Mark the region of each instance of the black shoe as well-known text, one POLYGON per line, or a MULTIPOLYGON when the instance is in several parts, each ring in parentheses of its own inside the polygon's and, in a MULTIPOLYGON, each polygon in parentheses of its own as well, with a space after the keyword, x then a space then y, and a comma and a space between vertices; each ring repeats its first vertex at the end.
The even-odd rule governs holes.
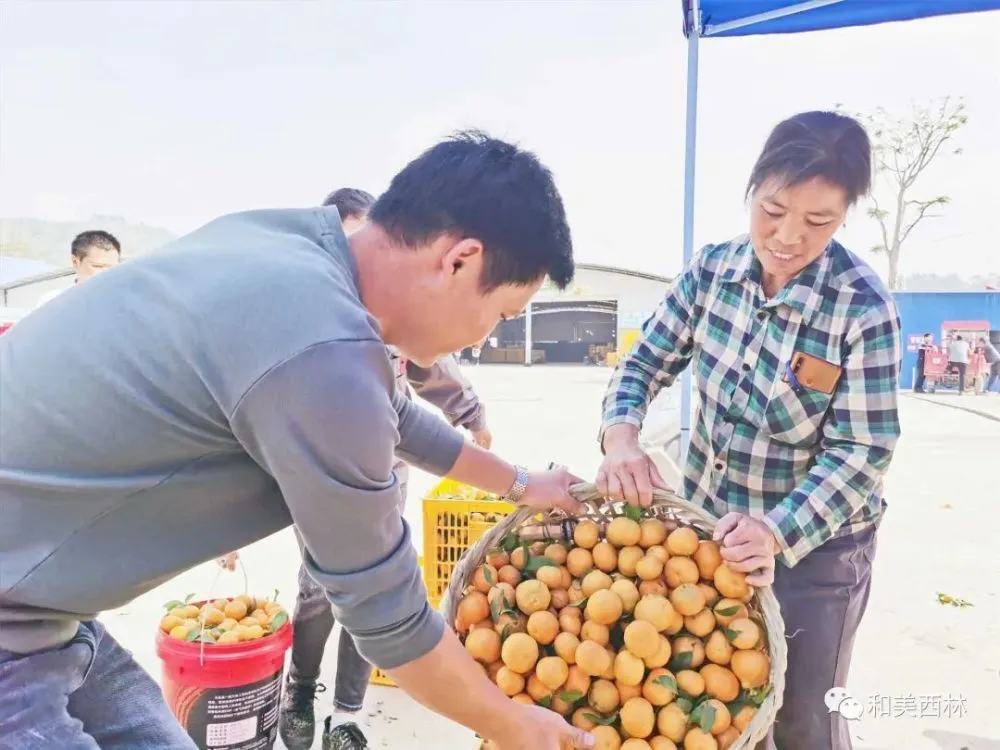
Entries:
POLYGON ((325 685, 313 682, 297 682, 290 677, 286 680, 279 710, 278 729, 282 741, 289 750, 309 750, 312 746, 315 733, 315 719, 313 703, 316 693, 326 691, 325 685))
POLYGON ((326 717, 322 744, 322 750, 366 750, 369 745, 361 729, 353 722, 342 724, 331 729, 330 724, 331 719, 326 717))

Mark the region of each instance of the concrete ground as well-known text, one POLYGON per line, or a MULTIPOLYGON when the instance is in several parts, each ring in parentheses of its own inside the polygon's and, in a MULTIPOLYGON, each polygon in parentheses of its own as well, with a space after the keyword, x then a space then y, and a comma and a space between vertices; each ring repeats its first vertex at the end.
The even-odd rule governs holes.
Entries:
MULTIPOLYGON (((887 481, 888 513, 880 537, 869 610, 858 638, 848 690, 867 710, 852 726, 856 750, 1000 750, 1000 595, 1000 554, 996 548, 1000 467, 1000 397, 943 395, 928 397, 904 396, 901 401, 903 436, 887 481), (972 602, 964 608, 940 604, 938 592, 972 602), (964 410, 973 406, 994 418, 964 410)), ((483 366, 467 370, 486 403, 496 451, 509 459, 540 467, 551 461, 566 464, 587 480, 593 477, 601 459, 595 439, 600 419, 600 402, 611 371, 604 368, 483 366)), ((372 746, 408 750, 476 748, 472 733, 423 709, 396 688, 371 687, 363 718, 372 746)), ((194 592, 199 596, 235 595, 243 590, 242 573, 222 573, 211 562, 187 572, 127 606, 104 615, 105 624, 154 676, 160 672, 152 641, 163 602, 194 592)), ((251 592, 281 591, 280 600, 290 609, 295 599, 298 554, 291 531, 283 531, 242 551, 251 592)), ((414 471, 407 515, 419 540, 421 495, 437 480, 414 471)), ((322 679, 333 690, 336 647, 327 648, 322 679)), ((667 418, 680 399, 667 396, 659 402, 661 419, 667 418)), ((332 695, 329 691, 318 698, 316 711, 322 719, 332 695)))

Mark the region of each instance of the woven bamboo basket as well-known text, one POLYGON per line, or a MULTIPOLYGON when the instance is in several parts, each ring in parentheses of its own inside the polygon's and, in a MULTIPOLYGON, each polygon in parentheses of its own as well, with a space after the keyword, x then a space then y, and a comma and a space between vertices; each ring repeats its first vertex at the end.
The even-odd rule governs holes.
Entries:
MULTIPOLYGON (((601 495, 594 484, 585 483, 571 487, 571 493, 584 504, 583 512, 572 517, 558 509, 543 515, 532 509, 521 508, 501 521, 470 547, 456 565, 440 610, 450 626, 454 626, 459 605, 476 570, 485 563, 487 556, 514 533, 521 539, 551 542, 572 541, 572 530, 579 521, 592 520, 601 528, 602 539, 607 524, 617 516, 626 515, 626 504, 613 502, 601 495)), ((750 617, 764 627, 763 650, 770 658, 770 673, 766 695, 756 706, 757 710, 751 722, 729 748, 729 750, 750 750, 767 735, 782 704, 787 654, 784 626, 778 602, 770 587, 755 588, 747 605, 750 617)), ((718 518, 673 494, 656 489, 651 507, 642 511, 643 518, 661 519, 669 531, 684 526, 692 528, 701 539, 710 539, 718 518)))

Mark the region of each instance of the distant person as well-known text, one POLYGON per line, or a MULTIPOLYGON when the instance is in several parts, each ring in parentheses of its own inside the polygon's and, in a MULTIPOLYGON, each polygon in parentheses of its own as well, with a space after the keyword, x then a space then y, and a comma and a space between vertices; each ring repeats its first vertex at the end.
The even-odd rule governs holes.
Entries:
POLYGON ((948 349, 949 363, 949 368, 957 372, 959 381, 958 388, 959 395, 962 395, 966 386, 966 378, 969 361, 970 349, 969 343, 960 334, 956 334, 949 345, 948 349))
MULTIPOLYGON (((119 265, 121 258, 121 246, 119 240, 109 232, 102 230, 88 230, 77 235, 72 241, 70 250, 72 267, 75 272, 74 285, 84 281, 102 272, 119 265)), ((65 287, 45 293, 38 301, 36 307, 44 304, 64 292, 65 287)))
POLYGON ((926 356, 929 352, 933 352, 936 348, 934 344, 934 339, 933 334, 928 332, 924 334, 919 348, 917 354, 917 373, 914 387, 914 391, 918 393, 926 393, 924 386, 926 378, 925 376, 926 356))
POLYGON ((988 376, 984 391, 986 393, 992 392, 993 388, 1000 380, 1000 353, 994 345, 984 337, 979 339, 979 344, 988 366, 988 376))

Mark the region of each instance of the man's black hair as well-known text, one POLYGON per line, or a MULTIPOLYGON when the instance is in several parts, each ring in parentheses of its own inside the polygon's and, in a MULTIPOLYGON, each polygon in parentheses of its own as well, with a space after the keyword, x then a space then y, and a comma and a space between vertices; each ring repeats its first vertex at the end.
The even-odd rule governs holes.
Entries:
POLYGON ((821 178, 844 189, 848 207, 870 191, 872 176, 872 157, 870 140, 864 127, 856 120, 840 113, 823 111, 812 111, 798 114, 781 122, 772 130, 752 171, 746 190, 747 197, 771 176, 780 179, 784 186, 794 186, 816 178, 821 178))
POLYGON ((374 196, 363 190, 345 187, 334 191, 327 196, 322 205, 336 207, 342 220, 350 218, 360 218, 365 216, 375 202, 374 196))
POLYGON ((120 256, 121 252, 121 245, 117 238, 107 231, 101 230, 90 230, 79 233, 73 240, 71 244, 71 255, 83 261, 92 248, 99 248, 116 251, 120 256))
POLYGON ((548 276, 556 287, 563 290, 573 280, 574 270, 572 243, 563 204, 550 171, 531 153, 475 130, 461 132, 431 147, 401 170, 370 210, 368 219, 386 231, 395 242, 412 247, 423 245, 446 233, 479 240, 484 245, 484 265, 480 286, 485 293, 504 285, 526 286, 548 276))

